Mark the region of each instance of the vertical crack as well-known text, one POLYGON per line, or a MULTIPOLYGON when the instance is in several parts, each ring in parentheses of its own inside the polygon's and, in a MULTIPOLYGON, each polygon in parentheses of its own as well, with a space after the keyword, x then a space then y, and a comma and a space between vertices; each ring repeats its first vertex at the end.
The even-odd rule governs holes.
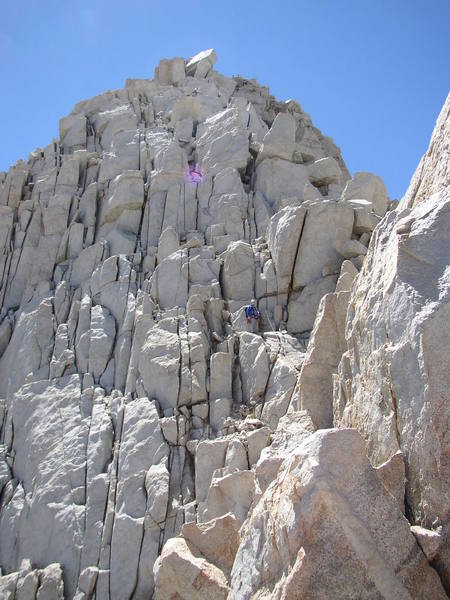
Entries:
POLYGON ((307 218, 309 212, 306 212, 300 230, 299 236, 292 268, 291 277, 288 289, 288 293, 286 309, 289 305, 290 299, 292 293, 294 289, 294 279, 295 269, 297 261, 300 248, 301 241, 307 218))

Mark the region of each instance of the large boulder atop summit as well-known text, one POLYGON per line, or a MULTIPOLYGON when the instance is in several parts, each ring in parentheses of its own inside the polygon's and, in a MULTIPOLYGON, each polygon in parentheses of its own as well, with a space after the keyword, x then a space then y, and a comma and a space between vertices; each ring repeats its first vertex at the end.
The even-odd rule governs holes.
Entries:
POLYGON ((209 49, 199 53, 193 57, 187 62, 186 67, 186 74, 194 76, 199 78, 206 77, 213 67, 217 60, 217 56, 214 49, 209 49))
POLYGON ((177 84, 181 83, 185 77, 185 63, 184 58, 178 57, 171 59, 162 59, 159 64, 155 69, 155 80, 164 85, 177 84))
POLYGON ((336 160, 332 157, 328 157, 317 160, 308 166, 310 181, 316 186, 321 186, 335 183, 339 183, 342 175, 341 170, 336 160))

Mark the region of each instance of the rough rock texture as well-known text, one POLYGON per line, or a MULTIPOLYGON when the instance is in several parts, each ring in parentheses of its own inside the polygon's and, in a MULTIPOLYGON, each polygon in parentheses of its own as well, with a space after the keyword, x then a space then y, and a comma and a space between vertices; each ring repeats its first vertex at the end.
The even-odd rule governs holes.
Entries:
POLYGON ((389 214, 375 231, 365 263, 354 288, 347 317, 346 336, 347 349, 341 361, 335 391, 335 425, 356 427, 366 440, 369 456, 374 465, 381 465, 400 449, 403 454, 406 468, 406 511, 412 523, 430 529, 442 528, 440 551, 436 553, 435 564, 448 586, 450 582, 450 558, 448 552, 450 536, 450 452, 448 428, 450 409, 448 392, 450 365, 449 352, 450 324, 450 189, 444 165, 448 150, 449 104, 448 100, 438 120, 429 150, 422 162, 422 171, 414 176, 409 190, 397 209, 389 214))
POLYGON ((202 557, 200 553, 193 551, 183 538, 173 538, 167 542, 155 566, 156 587, 154 596, 155 600, 165 600, 169 598, 174 598, 185 600, 196 598, 200 600, 227 600, 229 589, 226 579, 222 571, 202 557))
POLYGON ((20 570, 8 575, 0 576, 0 597, 4 600, 12 600, 15 598, 22 600, 64 600, 64 587, 62 579, 62 571, 60 565, 56 563, 49 565, 43 569, 33 569, 30 560, 23 560, 20 566, 20 570))
POLYGON ((325 294, 320 303, 307 352, 293 397, 297 409, 304 409, 308 411, 316 426, 320 428, 331 427, 333 422, 333 389, 332 380, 333 374, 337 371, 340 360, 345 348, 344 338, 345 322, 351 287, 356 270, 350 262, 345 260, 335 293, 325 294))
POLYGON ((438 118, 429 147, 426 153, 422 158, 411 181, 410 185, 401 203, 402 208, 411 208, 415 206, 420 202, 430 197, 434 194, 449 187, 450 183, 450 94, 449 94, 438 118))
POLYGON ((448 197, 443 156, 447 121, 442 116, 430 160, 424 167, 425 190, 440 191, 429 199, 390 211, 383 183, 374 175, 359 172, 352 180, 336 145, 322 134, 296 101, 278 102, 254 80, 225 77, 213 69, 218 57, 211 48, 190 59, 162 59, 152 80, 127 80, 125 87, 79 103, 60 123, 60 138, 0 175, 0 588, 5 598, 116 599, 315 597, 393 597, 442 598, 439 575, 445 582, 448 502, 445 463, 445 395, 448 271, 448 197), (243 308, 255 297, 261 319, 248 323, 243 308), (434 184, 429 165, 439 164, 440 183, 434 184), (357 427, 361 432, 325 430, 333 425, 357 427))
POLYGON ((367 458, 363 440, 355 430, 322 430, 311 435, 283 462, 277 478, 268 488, 241 532, 242 540, 232 569, 230 599, 269 598, 273 599, 290 598, 446 598, 438 576, 430 566, 415 540, 408 522, 392 497, 383 487, 367 458))

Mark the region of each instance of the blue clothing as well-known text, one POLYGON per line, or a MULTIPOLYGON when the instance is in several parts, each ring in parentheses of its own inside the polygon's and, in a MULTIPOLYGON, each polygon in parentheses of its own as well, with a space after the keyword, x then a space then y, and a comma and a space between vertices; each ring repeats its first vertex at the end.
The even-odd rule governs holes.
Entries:
POLYGON ((252 318, 258 320, 260 315, 259 311, 257 308, 250 305, 251 306, 247 306, 245 310, 247 319, 252 318))

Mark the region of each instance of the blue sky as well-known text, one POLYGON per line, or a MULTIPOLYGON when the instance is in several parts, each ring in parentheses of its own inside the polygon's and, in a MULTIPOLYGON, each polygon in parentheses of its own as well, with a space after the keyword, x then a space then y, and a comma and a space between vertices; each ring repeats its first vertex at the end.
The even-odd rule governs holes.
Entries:
POLYGON ((0 170, 6 170, 20 158, 26 158, 33 149, 44 146, 57 136, 59 118, 69 113, 76 102, 107 90, 123 87, 126 77, 152 78, 155 65, 164 57, 181 56, 188 57, 205 48, 214 47, 218 55, 217 69, 227 75, 241 74, 268 86, 278 99, 295 98, 312 117, 314 124, 338 143, 351 173, 361 170, 374 172, 383 178, 391 198, 402 196, 421 156, 426 149, 437 116, 449 90, 450 38, 450 0, 274 0, 244 1, 115 0, 0 0, 0 132, 0 170))

